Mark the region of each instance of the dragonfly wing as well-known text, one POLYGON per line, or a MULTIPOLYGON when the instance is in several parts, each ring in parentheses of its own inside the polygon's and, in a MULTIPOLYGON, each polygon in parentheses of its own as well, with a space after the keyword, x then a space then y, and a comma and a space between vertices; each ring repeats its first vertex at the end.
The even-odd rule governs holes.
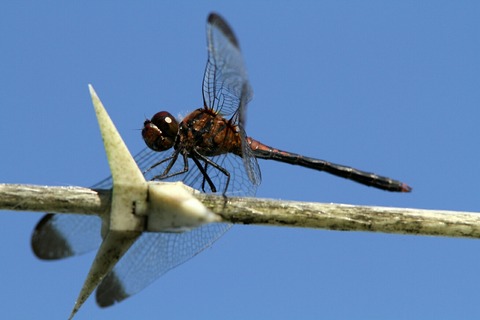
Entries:
POLYGON ((79 255, 90 251, 96 248, 100 245, 102 239, 100 234, 101 228, 101 220, 98 216, 76 215, 68 215, 46 214, 38 223, 34 230, 31 240, 32 250, 37 257, 44 260, 50 260, 61 259, 76 255, 79 255))
MULTIPOLYGON (((48 260, 65 258, 86 253, 99 247, 101 240, 101 221, 99 217, 74 214, 46 214, 37 224, 32 234, 31 243, 34 254, 39 258, 48 260)), ((236 177, 230 184, 226 194, 232 195, 255 195, 256 187, 252 186, 246 181, 241 158, 231 154, 211 158, 217 163, 225 168, 236 177)), ((134 157, 140 168, 144 171, 171 154, 167 152, 159 153, 146 148, 134 157)), ((197 170, 193 162, 189 164, 191 170, 181 177, 184 183, 198 190, 202 190, 203 180, 203 175, 197 170)), ((213 167, 208 167, 207 171, 219 189, 226 184, 226 177, 213 167)), ((93 189, 110 189, 112 184, 111 176, 92 186, 93 189)), ((145 173, 145 178, 149 180, 156 175, 160 174, 164 169, 163 165, 145 173)), ((172 167, 172 172, 179 171, 184 168, 180 160, 172 167)), ((178 177, 174 177, 166 181, 178 181, 178 177)))
POLYGON ((256 158, 252 149, 251 148, 249 143, 247 143, 247 138, 245 130, 246 113, 246 109, 249 97, 249 91, 248 84, 244 84, 242 91, 237 114, 239 131, 241 136, 242 146, 242 155, 243 163, 249 179, 253 185, 258 186, 261 182, 261 171, 256 158))
POLYGON ((210 246, 230 228, 231 224, 215 223, 193 229, 193 230, 181 233, 145 233, 138 239, 114 268, 101 283, 96 292, 96 299, 98 304, 102 307, 106 307, 123 300, 131 296, 140 291, 164 273, 190 259, 202 251, 210 246))
POLYGON ((203 81, 203 94, 204 104, 206 108, 212 109, 226 117, 232 116, 237 111, 239 104, 243 86, 248 86, 248 93, 246 103, 250 101, 253 95, 252 90, 249 84, 245 66, 238 42, 232 30, 222 17, 214 13, 209 15, 207 23, 207 34, 208 58, 203 81))
MULTIPOLYGON (((145 233, 137 240, 103 281, 97 289, 96 296, 97 302, 101 307, 106 307, 130 297, 140 291, 156 279, 171 269, 185 262, 210 246, 230 228, 230 224, 215 223, 202 226, 183 233, 145 233)), ((227 195, 255 195, 257 186, 252 184, 246 175, 242 158, 232 154, 224 154, 211 159, 234 175, 235 179, 231 180, 227 191, 227 195)), ((184 183, 198 190, 209 192, 211 190, 201 190, 208 187, 201 173, 195 166, 192 160, 188 158, 190 171, 181 176, 184 183)), ((226 176, 212 166, 207 166, 207 173, 218 188, 225 186, 226 176)), ((168 163, 155 167, 154 171, 146 174, 147 179, 163 171, 168 163)), ((173 166, 171 172, 181 171, 184 165, 183 160, 179 159, 173 166)), ((151 161, 148 155, 143 155, 140 161, 151 166, 151 161)), ((167 180, 178 181, 178 176, 167 180)))
MULTIPOLYGON (((31 241, 31 246, 34 253, 39 259, 50 260, 66 258, 72 256, 84 254, 99 247, 101 242, 101 219, 96 216, 92 216, 73 214, 49 214, 44 215, 37 224, 32 234, 31 241)), ((139 166, 144 169, 149 167, 168 155, 168 153, 158 153, 146 148, 134 157, 139 166)), ((110 189, 112 185, 112 179, 109 177, 92 186, 92 189, 110 189)))
MULTIPOLYGON (((101 219, 97 216, 70 214, 61 214, 63 215, 47 213, 37 224, 33 232, 31 239, 31 246, 34 253, 39 259, 48 260, 52 260, 61 259, 86 253, 99 247, 101 240, 101 219)), ((111 176, 92 186, 92 189, 104 189, 111 188, 111 176)))

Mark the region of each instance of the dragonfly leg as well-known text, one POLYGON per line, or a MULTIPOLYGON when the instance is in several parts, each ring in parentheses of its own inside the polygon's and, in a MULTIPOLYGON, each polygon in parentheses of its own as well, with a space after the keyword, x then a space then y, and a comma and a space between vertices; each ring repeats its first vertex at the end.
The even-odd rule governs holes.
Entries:
POLYGON ((202 174, 203 176, 202 187, 202 191, 205 192, 204 185, 206 180, 210 188, 213 193, 216 193, 216 188, 214 184, 211 180, 206 171, 208 163, 206 161, 205 164, 205 169, 199 161, 195 156, 191 156, 192 159, 202 174))
MULTIPOLYGON (((206 182, 205 176, 203 176, 202 183, 202 190, 205 191, 205 180, 206 182)), ((208 163, 205 163, 204 170, 206 173, 208 168, 208 163)))
MULTIPOLYGON (((156 167, 168 161, 172 160, 173 163, 175 163, 177 156, 178 158, 178 153, 174 153, 173 155, 164 159, 163 160, 156 163, 151 166, 145 170, 143 172, 144 175, 156 167)), ((173 164, 168 166, 170 166, 170 169, 173 164)))
MULTIPOLYGON (((179 153, 180 152, 176 152, 172 157, 169 157, 171 160, 167 167, 162 174, 154 176, 151 180, 163 180, 188 172, 189 168, 188 163, 188 159, 186 154, 182 154, 184 165, 183 169, 177 172, 171 173, 169 173, 171 169, 177 160, 179 153)), ((161 161, 164 162, 166 161, 161 161)))
MULTIPOLYGON (((222 193, 224 197, 226 193, 230 182, 230 173, 224 168, 213 161, 207 157, 202 155, 199 153, 195 151, 195 154, 201 159, 205 162, 205 165, 209 164, 218 170, 226 176, 226 182, 223 193, 222 193)), ((205 171, 205 176, 208 182, 210 179, 206 173, 205 171)))

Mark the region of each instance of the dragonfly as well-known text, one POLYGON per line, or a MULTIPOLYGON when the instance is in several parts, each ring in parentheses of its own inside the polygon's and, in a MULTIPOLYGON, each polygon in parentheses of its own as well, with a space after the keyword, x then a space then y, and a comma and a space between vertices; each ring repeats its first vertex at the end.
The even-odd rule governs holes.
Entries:
MULTIPOLYGON (((261 174, 257 159, 274 160, 330 173, 371 187, 394 192, 410 192, 411 188, 405 183, 386 177, 345 166, 284 151, 268 146, 246 135, 245 130, 245 118, 246 108, 253 95, 248 79, 238 40, 227 22, 218 14, 212 13, 208 16, 206 31, 207 35, 208 57, 202 85, 204 107, 191 112, 180 123, 167 111, 158 112, 150 119, 145 120, 142 135, 147 147, 134 157, 147 180, 181 181, 194 188, 206 192, 221 193, 225 196, 254 196, 261 181, 261 174)), ((179 233, 143 233, 96 289, 96 301, 100 307, 110 306, 139 292, 156 279, 171 269, 183 263, 210 246, 232 226, 227 223, 213 223, 179 233)), ((37 224, 32 234, 31 243, 34 254, 40 259, 49 260, 62 259, 83 254, 100 247, 101 241, 101 218, 93 216, 46 214, 37 224)), ((110 189, 113 180, 109 177, 91 187, 95 189, 110 189)))

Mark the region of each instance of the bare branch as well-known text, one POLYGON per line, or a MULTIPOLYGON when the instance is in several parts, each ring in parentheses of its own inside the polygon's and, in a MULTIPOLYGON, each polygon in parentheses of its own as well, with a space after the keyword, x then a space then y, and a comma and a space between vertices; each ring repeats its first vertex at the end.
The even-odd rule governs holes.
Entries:
POLYGON ((91 214, 100 215, 108 211, 110 207, 111 190, 95 190, 79 187, 60 187, 13 184, 0 184, 0 210, 29 211, 41 212, 64 213, 91 214))
POLYGON ((223 199, 202 194, 196 195, 207 208, 220 215, 225 220, 233 223, 296 227, 315 228, 342 231, 361 231, 419 235, 480 238, 480 215, 476 213, 451 211, 399 208, 335 204, 313 203, 252 198, 230 198, 227 204, 223 209, 223 199))
MULTIPOLYGON (((251 224, 314 228, 344 231, 361 231, 419 235, 426 235, 456 237, 480 238, 480 215, 476 213, 449 211, 346 205, 342 204, 330 204, 287 201, 253 198, 228 198, 226 204, 223 197, 204 194, 194 195, 208 208, 228 222, 239 224, 251 224)), ((0 184, 0 209, 9 210, 66 213, 101 214, 108 210, 110 204, 111 190, 94 190, 77 187, 50 187, 44 186, 0 184)))

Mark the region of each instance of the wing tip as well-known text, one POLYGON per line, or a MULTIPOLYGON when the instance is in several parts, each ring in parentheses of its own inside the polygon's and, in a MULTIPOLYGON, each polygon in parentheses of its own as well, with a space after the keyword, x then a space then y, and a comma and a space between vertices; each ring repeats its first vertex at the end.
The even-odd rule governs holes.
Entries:
POLYGON ((73 252, 63 236, 56 230, 51 222, 55 215, 55 214, 48 213, 42 217, 35 227, 31 239, 31 248, 37 258, 44 260, 56 260, 72 256, 73 252))
POLYGON ((131 296, 125 291, 121 282, 113 270, 105 278, 99 286, 96 291, 96 301, 99 306, 103 308, 111 306, 131 296))
POLYGON ((239 43, 232 29, 222 16, 214 12, 210 13, 207 19, 208 24, 215 26, 222 32, 237 49, 240 49, 239 43))

